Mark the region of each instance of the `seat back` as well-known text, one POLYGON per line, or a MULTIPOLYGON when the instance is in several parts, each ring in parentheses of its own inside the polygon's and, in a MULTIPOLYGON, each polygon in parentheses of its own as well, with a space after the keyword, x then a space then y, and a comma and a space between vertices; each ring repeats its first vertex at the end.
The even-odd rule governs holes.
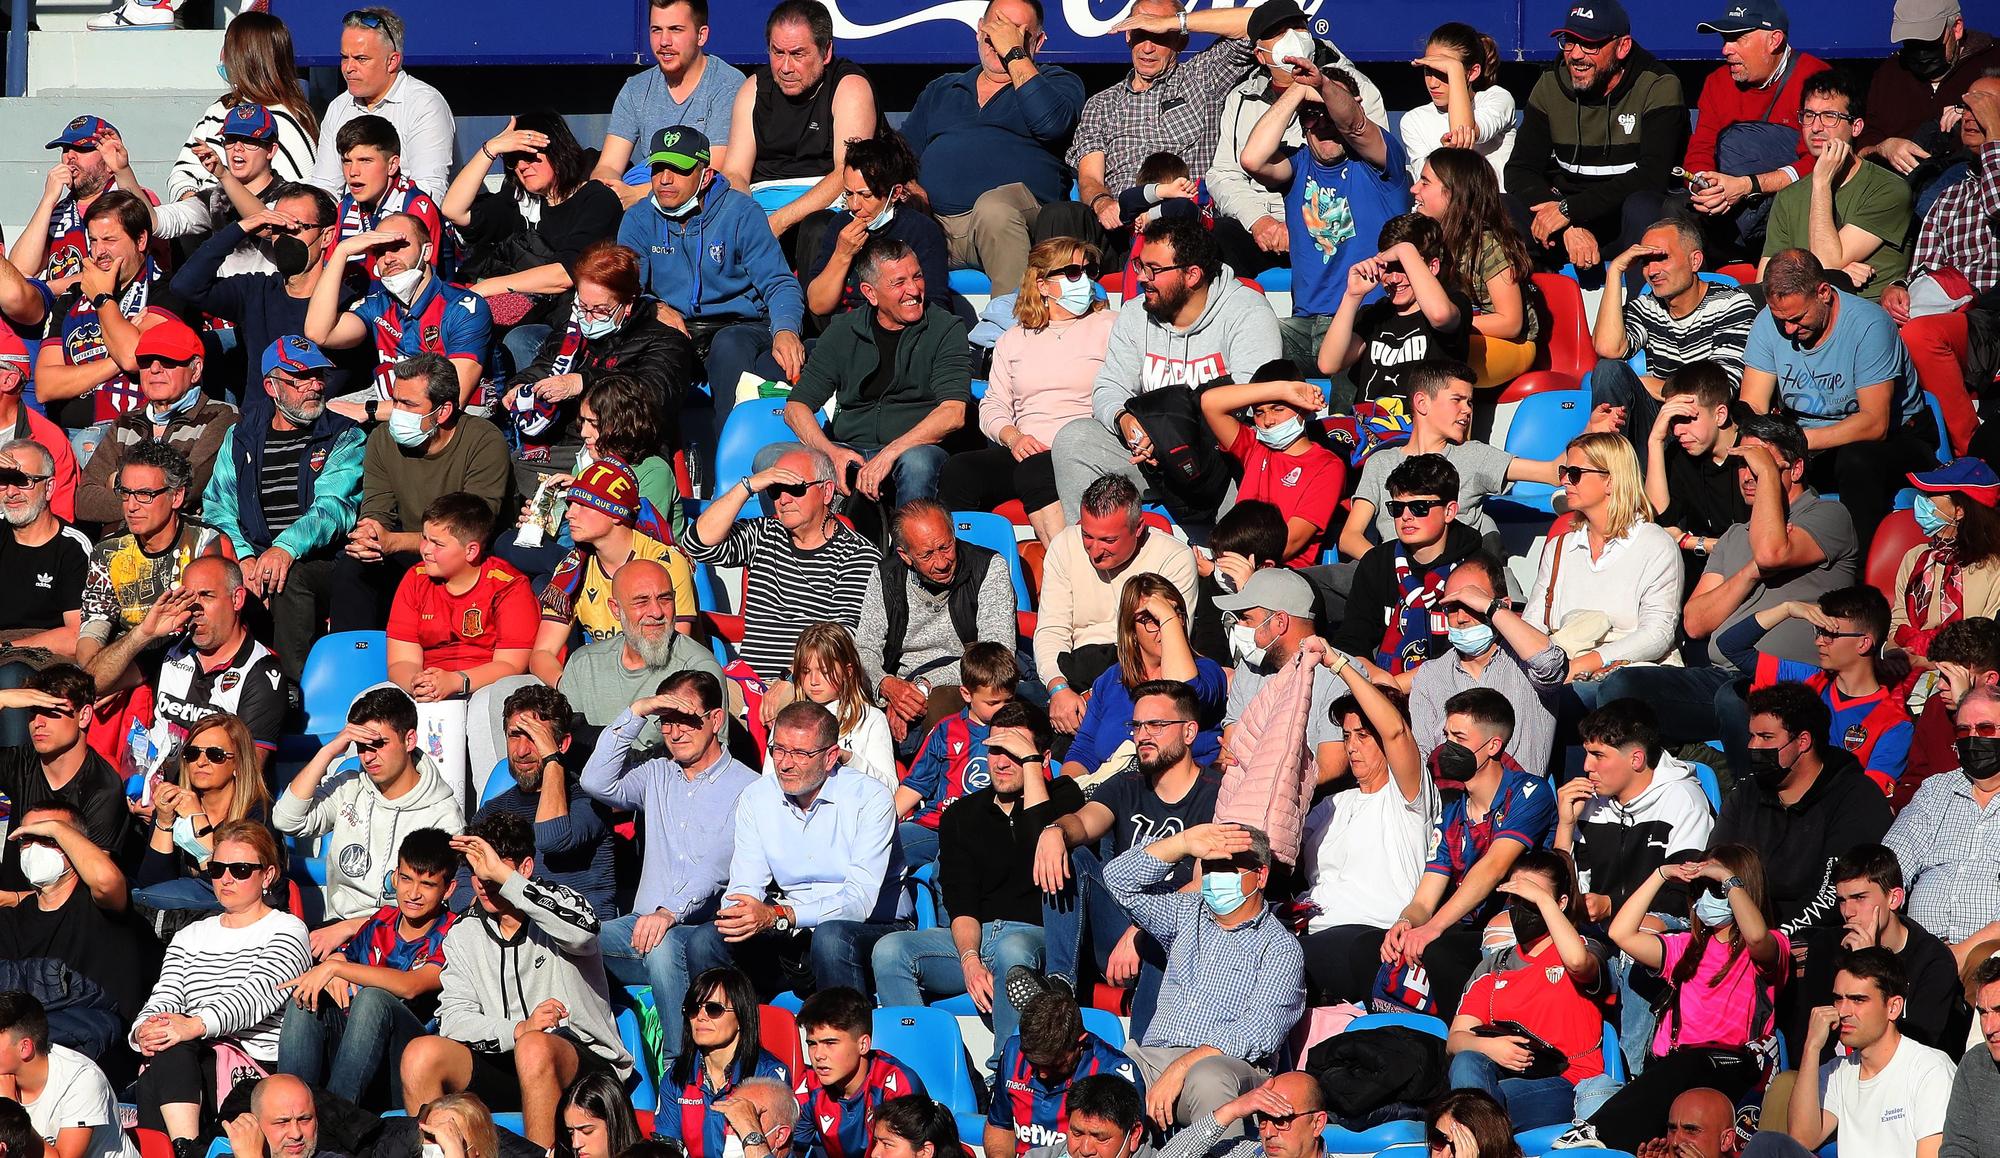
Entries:
POLYGON ((978 1101, 956 1018, 944 1010, 918 1006, 882 1007, 874 1011, 872 1045, 894 1056, 918 1074, 931 1097, 957 1113, 977 1113, 978 1101))
POLYGON ((1017 611, 1033 611, 1034 607, 1019 549, 1015 525, 998 514, 983 512, 954 512, 952 516, 956 537, 994 551, 1007 565, 1015 596, 1017 611))
MULTIPOLYGON (((1530 460, 1545 461, 1560 458, 1569 441, 1584 431, 1591 412, 1590 394, 1584 390, 1552 391, 1529 394, 1518 401, 1507 429, 1504 447, 1511 455, 1530 460)), ((1505 493, 1506 501, 1541 512, 1551 512, 1554 487, 1545 483, 1517 481, 1505 493)), ((1489 503, 1497 519, 1501 508, 1489 503)))
POLYGON ((306 716, 305 731, 325 743, 346 726, 348 707, 364 689, 387 680, 385 631, 343 631, 320 638, 312 647, 302 671, 301 690, 306 716))
POLYGON ((1086 1006, 1081 1009, 1084 1028, 1113 1048, 1122 1049, 1127 1040, 1127 1034, 1123 1023, 1116 1014, 1106 1010, 1086 1006))
POLYGON ((759 1006, 759 1039, 762 1048, 785 1064, 793 1082, 799 1081, 805 1067, 805 1058, 800 1032, 794 1011, 774 1005, 767 1004, 759 1006))
POLYGON ((1693 770, 1713 812, 1719 812, 1721 802, 1718 777, 1712 767, 1706 763, 1697 762, 1692 764, 1693 770))
POLYGON ((1448 1036, 1448 1027, 1445 1021, 1435 1016, 1412 1012, 1387 1012, 1366 1014, 1351 1021, 1346 1028, 1346 1032, 1400 1026, 1418 1029, 1442 1040, 1448 1036))
MULTIPOLYGON (((715 454, 715 480, 710 495, 720 495, 752 472, 752 464, 756 453, 772 443, 797 441, 782 415, 787 400, 760 398, 731 408, 718 439, 715 454)), ((736 383, 719 384, 714 388, 734 391, 736 383)), ((746 513, 757 514, 755 504, 746 504, 746 513)))
POLYGON ((487 774, 484 780, 479 803, 482 807, 514 785, 515 781, 509 769, 509 759, 504 755, 487 774))
POLYGON ((1536 273, 1531 277, 1547 310, 1544 319, 1547 323, 1541 334, 1541 351, 1533 368, 1550 370, 1580 379, 1594 367, 1597 357, 1591 336, 1590 323, 1581 289, 1576 281, 1558 274, 1536 273))
POLYGON ((1880 591, 1893 602, 1902 596, 1893 588, 1902 559, 1910 549, 1923 543, 1926 537, 1916 522, 1913 510, 1893 510, 1878 527, 1871 544, 1865 570, 1864 582, 1880 591))

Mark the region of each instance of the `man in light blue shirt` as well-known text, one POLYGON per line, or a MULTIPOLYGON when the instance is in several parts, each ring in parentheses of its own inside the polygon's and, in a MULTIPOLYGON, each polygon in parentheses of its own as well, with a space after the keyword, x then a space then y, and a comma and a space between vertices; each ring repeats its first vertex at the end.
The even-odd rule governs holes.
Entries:
POLYGON ((709 0, 650 0, 649 43, 658 66, 627 79, 616 97, 597 165, 591 176, 614 191, 628 210, 648 193, 647 172, 642 168, 628 181, 634 149, 664 127, 684 124, 698 129, 709 139, 713 164, 719 169, 730 137, 733 101, 745 75, 723 60, 703 52, 709 33, 709 0))
POLYGON ((602 732, 580 778, 580 788, 597 800, 617 808, 638 811, 646 817, 643 867, 633 912, 605 924, 599 939, 608 974, 624 985, 652 985, 661 1017, 664 1053, 671 1058, 680 1054, 683 1020, 675 1014, 693 976, 706 966, 691 965, 690 945, 715 917, 718 897, 729 874, 738 799, 759 774, 728 755, 722 739, 727 722, 721 681, 711 672, 687 668, 662 680, 657 694, 637 700, 602 732), (630 764, 630 750, 651 718, 657 718, 669 755, 630 764))

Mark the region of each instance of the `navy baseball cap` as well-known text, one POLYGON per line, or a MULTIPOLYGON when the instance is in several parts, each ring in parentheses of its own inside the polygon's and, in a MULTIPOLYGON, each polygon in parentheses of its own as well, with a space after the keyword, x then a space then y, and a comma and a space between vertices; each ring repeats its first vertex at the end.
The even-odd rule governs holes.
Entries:
POLYGON ((1575 0, 1569 9, 1563 24, 1549 33, 1553 37, 1567 35, 1582 41, 1599 43, 1631 34, 1630 18, 1618 0, 1575 0))
POLYGON ((224 118, 219 134, 222 139, 242 139, 260 142, 273 141, 278 137, 274 117, 264 106, 252 103, 243 103, 232 108, 224 118))
POLYGON ((1788 15, 1778 0, 1734 0, 1721 17, 1697 25, 1697 32, 1733 35, 1758 30, 1789 31, 1788 15))
POLYGON ((676 125, 660 129, 653 135, 647 158, 649 164, 665 164, 684 173, 710 162, 710 141, 700 130, 688 126, 676 125))
POLYGON ((333 369, 333 365, 317 344, 303 336, 287 335, 273 342, 265 351, 262 358, 262 376, 268 376, 280 367, 295 374, 333 369))
POLYGON ((85 114, 70 121, 59 136, 44 146, 49 149, 59 149, 87 143, 94 145, 96 138, 107 131, 116 134, 117 130, 101 117, 85 114))

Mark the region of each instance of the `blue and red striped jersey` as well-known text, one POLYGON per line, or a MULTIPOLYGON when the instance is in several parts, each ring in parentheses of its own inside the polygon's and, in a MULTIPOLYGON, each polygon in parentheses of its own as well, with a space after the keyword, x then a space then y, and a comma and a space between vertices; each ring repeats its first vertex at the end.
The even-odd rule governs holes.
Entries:
POLYGON ((937 722, 902 784, 919 794, 923 799, 908 819, 936 831, 945 808, 962 797, 990 786, 986 742, 991 727, 974 722, 963 709, 937 722))
MULTIPOLYGON (((695 1079, 679 1090, 677 1105, 663 1105, 655 1120, 657 1134, 681 1141, 689 1158, 723 1158, 726 1138, 732 1133, 724 1115, 713 1108, 715 1103, 728 1097, 735 1089, 734 1084, 719 1089, 710 1085, 701 1050, 694 1051, 692 1070, 695 1079)), ((782 1061, 761 1048, 752 1071, 752 1076, 771 1077, 790 1085, 789 1071, 782 1061)))
MULTIPOLYGON (((1016 1156, 1024 1155, 1031 1149, 1056 1145, 1067 1138, 1067 1093, 1075 1080, 1106 1072, 1126 1079, 1144 1096, 1144 1078, 1129 1057, 1087 1031, 1075 1071, 1055 1085, 1044 1085, 1022 1055, 1018 1033, 1010 1037, 1000 1058, 1001 1087, 996 1093, 986 1122, 991 1126, 1014 1132, 1016 1156)), ((986 1158, 1006 1158, 1001 1154, 986 1158)))
POLYGON ((887 1100, 914 1094, 926 1094, 926 1088, 915 1072, 885 1051, 871 1050, 865 1055, 866 1075, 860 1089, 849 1099, 836 1099, 821 1086, 817 1073, 808 1067, 796 1089, 800 1105, 800 1116, 793 1138, 795 1152, 805 1158, 865 1158, 870 1148, 872 1119, 875 1108, 887 1100))

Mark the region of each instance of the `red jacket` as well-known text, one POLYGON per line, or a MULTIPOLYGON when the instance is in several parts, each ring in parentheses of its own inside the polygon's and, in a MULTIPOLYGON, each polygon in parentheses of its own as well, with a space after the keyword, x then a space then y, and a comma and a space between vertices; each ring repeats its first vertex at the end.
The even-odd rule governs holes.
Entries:
POLYGON ((1706 79, 1698 100, 1697 115, 1684 166, 1690 172, 1716 171, 1716 140, 1722 129, 1739 122, 1766 120, 1765 111, 1770 110, 1769 122, 1800 130, 1796 168, 1801 178, 1812 171, 1814 159, 1807 149, 1799 120, 1802 90, 1805 80, 1830 66, 1807 53, 1794 50, 1794 62, 1781 92, 1766 88, 1743 88, 1732 80, 1727 66, 1716 69, 1706 79))

